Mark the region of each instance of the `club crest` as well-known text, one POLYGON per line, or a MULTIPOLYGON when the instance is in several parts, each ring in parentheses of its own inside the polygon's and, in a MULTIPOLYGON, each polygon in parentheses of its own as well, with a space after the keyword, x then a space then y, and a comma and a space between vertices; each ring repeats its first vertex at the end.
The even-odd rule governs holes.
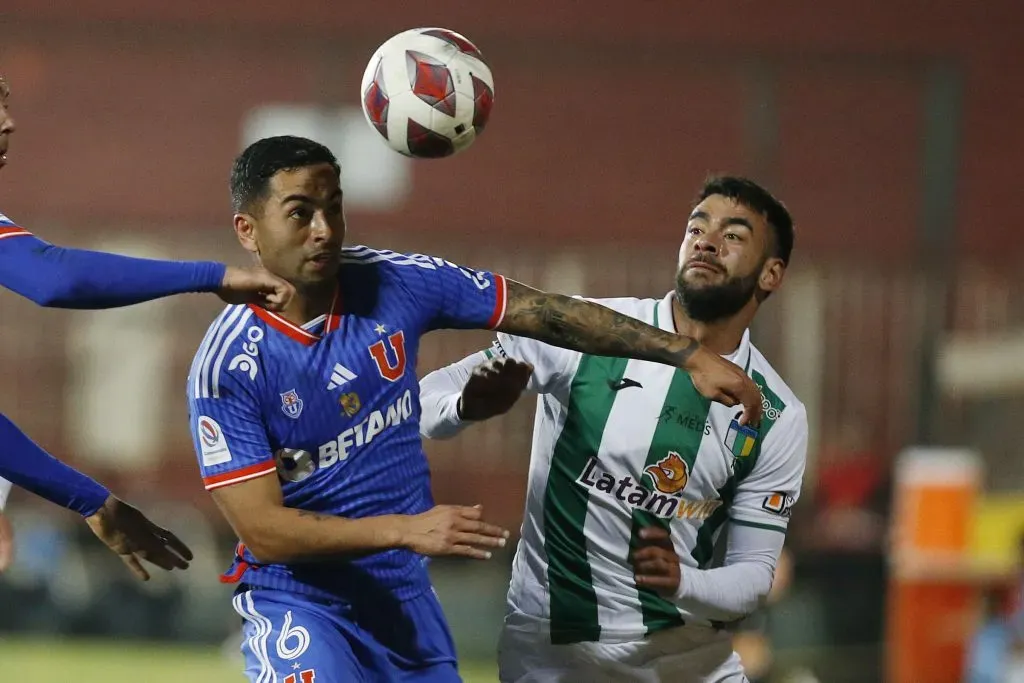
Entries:
POLYGON ((281 408, 286 416, 293 419, 297 419, 300 415, 303 409, 303 400, 298 396, 297 391, 293 389, 280 394, 282 403, 281 408))

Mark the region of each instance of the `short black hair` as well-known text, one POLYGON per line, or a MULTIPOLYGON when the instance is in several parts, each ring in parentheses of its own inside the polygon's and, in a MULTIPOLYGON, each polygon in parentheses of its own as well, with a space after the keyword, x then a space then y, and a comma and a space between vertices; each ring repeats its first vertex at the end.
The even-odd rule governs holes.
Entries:
POLYGON ((788 267, 794 243, 794 230, 792 218, 787 208, 766 189, 755 182, 743 177, 722 175, 709 177, 705 182, 697 200, 698 204, 713 195, 720 195, 730 199, 764 216, 774 233, 774 256, 781 259, 788 267))
POLYGON ((230 187, 233 211, 238 212, 251 210, 253 203, 265 196, 270 180, 277 172, 326 163, 331 165, 340 178, 340 167, 334 155, 326 146, 306 138, 294 136, 275 136, 261 139, 251 144, 235 159, 230 176, 230 187))

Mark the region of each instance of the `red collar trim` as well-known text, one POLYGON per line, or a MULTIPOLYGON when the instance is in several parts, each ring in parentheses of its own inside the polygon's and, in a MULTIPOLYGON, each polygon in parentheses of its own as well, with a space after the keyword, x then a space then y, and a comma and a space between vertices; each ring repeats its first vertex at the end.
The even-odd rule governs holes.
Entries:
MULTIPOLYGON (((289 321, 277 314, 249 303, 249 308, 260 318, 270 326, 294 340, 307 346, 311 346, 321 339, 321 335, 316 335, 289 321)), ((340 286, 336 291, 325 322, 324 331, 325 335, 338 329, 340 325, 342 313, 342 300, 340 286)))

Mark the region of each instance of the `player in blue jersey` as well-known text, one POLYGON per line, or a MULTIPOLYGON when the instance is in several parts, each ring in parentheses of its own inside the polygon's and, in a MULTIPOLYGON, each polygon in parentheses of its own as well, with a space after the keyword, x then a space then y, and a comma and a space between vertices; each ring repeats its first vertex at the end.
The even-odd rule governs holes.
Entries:
POLYGON ((533 289, 495 274, 461 267, 438 258, 355 246, 343 248, 346 229, 338 164, 328 149, 308 139, 284 136, 256 141, 236 159, 231 177, 235 232, 241 244, 268 269, 294 284, 297 294, 280 315, 254 306, 229 306, 210 328, 195 357, 188 381, 189 420, 204 482, 241 541, 225 580, 239 582, 233 605, 244 621, 246 673, 252 682, 317 683, 392 681, 459 681, 452 640, 424 564, 428 556, 450 555, 484 559, 506 542, 507 532, 483 521, 481 507, 435 505, 419 434, 420 407, 415 366, 421 335, 440 328, 491 328, 594 354, 635 357, 687 368, 698 390, 709 398, 744 407, 744 421, 759 421, 760 392, 740 369, 686 337, 658 330, 602 306, 533 289))
MULTIPOLYGON (((45 306, 84 309, 107 308, 131 304, 185 292, 215 292, 227 302, 257 302, 269 308, 280 309, 294 293, 291 285, 260 268, 236 268, 217 263, 158 261, 59 247, 36 238, 0 213, 0 285, 45 306)), ((138 510, 114 497, 105 487, 53 458, 27 437, 6 417, 0 414, 0 478, 0 512, 3 508, 12 482, 55 503, 82 514, 93 532, 126 562, 137 577, 149 579, 141 558, 165 569, 185 568, 192 553, 174 535, 152 523, 138 510)), ((10 139, 16 128, 9 110, 10 89, 0 75, 0 168, 6 165, 10 139)), ((12 531, 6 518, 0 513, 0 572, 10 564, 12 557, 12 531)))

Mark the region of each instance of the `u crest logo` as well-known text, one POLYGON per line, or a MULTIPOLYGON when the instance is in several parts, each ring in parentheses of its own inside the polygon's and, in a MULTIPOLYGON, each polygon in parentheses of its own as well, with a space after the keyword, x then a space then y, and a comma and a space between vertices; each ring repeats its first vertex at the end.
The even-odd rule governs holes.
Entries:
POLYGON ((382 377, 391 382, 395 382, 403 376, 406 365, 406 356, 403 331, 399 330, 387 337, 388 346, 391 348, 389 353, 384 340, 380 340, 369 347, 369 351, 375 362, 382 377))

